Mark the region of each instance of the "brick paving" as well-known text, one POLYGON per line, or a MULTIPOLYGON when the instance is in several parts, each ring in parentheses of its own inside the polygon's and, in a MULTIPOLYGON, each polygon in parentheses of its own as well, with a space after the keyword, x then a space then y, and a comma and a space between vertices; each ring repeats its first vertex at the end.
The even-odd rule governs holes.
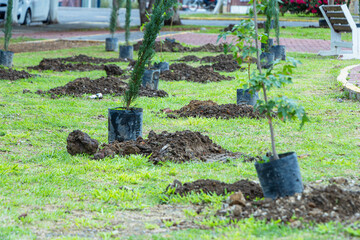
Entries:
MULTIPOLYGON (((280 44, 286 46, 286 50, 290 52, 317 53, 322 50, 330 50, 330 41, 328 40, 303 39, 298 39, 280 38, 280 44)), ((212 34, 190 33, 183 33, 179 34, 175 34, 169 37, 175 39, 180 42, 193 45, 203 45, 208 43, 217 44, 217 40, 218 36, 217 34, 212 34)), ((228 37, 225 42, 230 42, 233 37, 228 37)), ((224 42, 222 39, 218 43, 224 42)))

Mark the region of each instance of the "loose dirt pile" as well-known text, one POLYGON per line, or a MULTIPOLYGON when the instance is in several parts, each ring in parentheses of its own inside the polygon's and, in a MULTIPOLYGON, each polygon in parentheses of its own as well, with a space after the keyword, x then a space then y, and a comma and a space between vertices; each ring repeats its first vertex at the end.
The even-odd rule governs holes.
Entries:
POLYGON ((91 139, 89 135, 79 130, 74 130, 76 131, 71 132, 68 137, 67 140, 67 149, 68 153, 72 155, 81 154, 95 154, 98 148, 98 141, 94 139, 91 139))
POLYGON ((253 216, 257 219, 276 220, 280 220, 283 222, 290 222, 291 225, 295 227, 300 227, 303 222, 315 222, 320 223, 332 221, 338 221, 342 222, 347 221, 351 222, 360 220, 360 185, 353 186, 352 189, 345 186, 342 186, 333 184, 325 186, 313 185, 306 186, 304 192, 291 197, 281 198, 274 200, 267 199, 259 201, 247 202, 246 205, 228 202, 228 204, 224 204, 223 209, 218 211, 218 215, 225 215, 229 214, 228 217, 239 219, 246 218, 253 216), (296 219, 293 218, 295 215, 296 219))
POLYGON ((220 105, 210 100, 204 101, 196 100, 192 100, 189 104, 185 106, 178 110, 172 111, 168 109, 161 110, 167 113, 167 117, 172 118, 201 117, 223 119, 227 119, 243 117, 253 118, 256 119, 263 118, 266 116, 254 110, 253 106, 248 105, 226 104, 220 105))
POLYGON ((225 62, 232 61, 233 59, 233 55, 229 54, 225 55, 226 54, 219 54, 221 55, 213 56, 206 56, 200 59, 201 63, 206 62, 204 63, 208 63, 225 62))
POLYGON ((217 71, 229 72, 233 72, 238 70, 241 69, 242 71, 246 69, 240 67, 238 63, 234 60, 230 60, 232 61, 222 62, 218 62, 211 65, 212 68, 217 71))
POLYGON ((67 63, 61 60, 57 59, 48 59, 44 58, 37 66, 28 67, 28 69, 36 70, 41 71, 45 70, 49 70, 61 72, 68 71, 85 71, 100 70, 104 70, 104 65, 94 65, 87 63, 67 63))
POLYGON ((140 137, 135 141, 115 142, 111 144, 103 144, 100 151, 94 155, 94 159, 101 159, 107 156, 121 155, 140 154, 147 156, 151 155, 149 160, 156 164, 165 161, 170 161, 178 163, 187 162, 193 160, 198 160, 207 162, 222 161, 226 161, 227 159, 244 157, 245 161, 254 161, 256 158, 239 153, 234 153, 226 150, 214 143, 212 141, 209 137, 205 136, 198 132, 193 132, 186 130, 188 131, 178 131, 174 133, 169 133, 165 131, 159 134, 152 131, 148 134, 148 139, 144 139, 140 137))
POLYGON ((169 71, 165 71, 160 75, 160 79, 168 81, 180 81, 182 80, 203 83, 214 82, 218 82, 224 80, 229 80, 233 79, 232 77, 228 77, 221 75, 217 72, 215 72, 213 68, 209 66, 205 66, 193 67, 188 65, 184 63, 175 63, 171 65, 170 64, 170 69, 169 71))
MULTIPOLYGON (((64 86, 54 88, 47 91, 38 90, 36 93, 39 94, 51 94, 52 98, 54 98, 65 95, 80 97, 84 94, 95 94, 99 93, 104 94, 112 94, 116 96, 122 95, 128 87, 128 84, 124 82, 119 78, 113 77, 102 77, 98 79, 92 80, 86 77, 76 79, 68 83, 64 86)), ((141 86, 140 92, 140 96, 153 97, 167 97, 168 95, 165 91, 161 90, 152 90, 142 87, 141 86)))
POLYGON ((194 55, 189 55, 185 56, 179 59, 178 59, 174 61, 187 62, 197 62, 201 60, 201 59, 194 55))
POLYGON ((12 81, 20 79, 24 79, 33 77, 36 75, 33 75, 23 70, 22 71, 18 71, 10 68, 6 68, 0 67, 0 79, 8 80, 12 80, 12 81))
POLYGON ((176 180, 171 184, 167 186, 165 192, 167 192, 170 188, 175 189, 174 194, 178 194, 182 196, 186 195, 192 192, 195 193, 202 193, 208 194, 215 193, 218 195, 225 195, 232 192, 236 192, 241 191, 248 201, 254 200, 257 198, 263 198, 263 193, 261 187, 259 184, 252 181, 246 180, 241 180, 236 182, 232 184, 225 183, 217 180, 204 179, 200 179, 193 182, 181 183, 180 181, 176 180))
MULTIPOLYGON (((224 50, 224 44, 215 45, 213 44, 206 44, 202 46, 192 48, 186 47, 177 42, 166 41, 160 42, 161 41, 156 41, 154 45, 154 48, 156 52, 223 52, 224 50)), ((139 41, 133 46, 135 51, 139 51, 141 44, 142 46, 142 41, 139 41)))
POLYGON ((124 69, 123 71, 119 66, 112 64, 108 64, 110 65, 105 65, 104 68, 105 71, 107 76, 119 76, 123 74, 124 73, 124 69))
POLYGON ((93 57, 81 54, 75 56, 63 58, 55 58, 55 59, 66 62, 71 62, 88 63, 99 64, 103 63, 118 62, 128 62, 127 60, 120 58, 101 58, 93 57))

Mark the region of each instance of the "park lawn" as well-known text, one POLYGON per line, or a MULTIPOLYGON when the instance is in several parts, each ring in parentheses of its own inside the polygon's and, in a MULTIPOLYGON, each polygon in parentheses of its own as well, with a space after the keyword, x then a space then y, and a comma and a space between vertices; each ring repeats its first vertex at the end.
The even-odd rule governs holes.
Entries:
MULTIPOLYGON (((107 108, 121 106, 121 97, 106 96, 101 100, 93 100, 86 98, 63 97, 56 99, 31 93, 22 94, 25 88, 33 92, 62 86, 78 77, 98 78, 105 75, 104 71, 81 72, 31 72, 40 76, 31 79, 14 81, 0 80, 0 207, 0 239, 34 239, 38 238, 59 239, 150 239, 332 239, 359 236, 358 230, 339 223, 316 224, 310 223, 299 229, 275 221, 267 223, 249 218, 233 224, 213 217, 227 196, 192 194, 185 197, 163 195, 166 186, 176 179, 185 182, 201 179, 215 179, 230 183, 243 179, 258 180, 253 163, 244 163, 242 159, 232 160, 228 163, 211 163, 191 162, 184 164, 167 163, 155 166, 148 162, 146 157, 138 156, 107 158, 100 161, 91 160, 88 156, 70 156, 66 150, 66 138, 71 131, 79 129, 103 143, 107 143, 107 108), (170 231, 173 222, 190 221, 195 229, 170 231), (195 212, 200 205, 205 209, 198 216, 195 212), (159 221, 160 215, 170 219, 164 223, 159 221), (132 189, 127 191, 124 186, 132 189)), ((294 83, 280 90, 271 91, 270 96, 284 95, 299 101, 305 108, 311 121, 299 132, 299 122, 281 123, 278 119, 274 122, 278 152, 296 151, 297 155, 306 156, 299 159, 304 184, 322 179, 325 184, 330 177, 341 176, 358 181, 359 151, 359 102, 347 98, 335 78, 343 67, 357 63, 357 61, 340 61, 334 58, 317 56, 313 54, 287 53, 303 63, 294 72, 294 83)), ((226 149, 254 155, 261 155, 269 151, 271 147, 267 121, 243 118, 227 120, 201 118, 171 119, 159 117, 157 111, 165 108, 178 109, 194 99, 215 101, 221 104, 235 103, 235 92, 240 80, 246 77, 246 72, 222 73, 237 78, 231 81, 204 84, 188 82, 160 82, 160 88, 170 93, 168 98, 139 98, 135 105, 144 109, 143 134, 145 138, 151 129, 156 132, 189 130, 201 132, 226 149)), ((14 61, 15 68, 19 69, 38 64, 42 58, 57 57, 85 54, 97 57, 117 57, 118 53, 104 52, 104 46, 91 47, 44 52, 15 54, 14 61)), ((182 53, 163 53, 166 59, 171 61, 186 55, 182 53)), ((197 53, 198 57, 215 54, 207 53, 197 53)), ((127 63, 117 63, 123 69, 127 63)))

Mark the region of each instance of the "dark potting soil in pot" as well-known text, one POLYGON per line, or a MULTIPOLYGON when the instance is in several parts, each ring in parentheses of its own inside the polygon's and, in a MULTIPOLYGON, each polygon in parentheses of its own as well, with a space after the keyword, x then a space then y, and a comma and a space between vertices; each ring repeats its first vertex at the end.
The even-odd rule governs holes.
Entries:
POLYGON ((217 180, 204 179, 200 179, 193 182, 187 182, 182 184, 180 181, 176 180, 171 184, 167 186, 165 192, 170 188, 175 189, 174 194, 179 194, 181 197, 190 193, 202 193, 208 194, 215 193, 218 195, 225 195, 232 192, 236 192, 241 191, 246 199, 247 200, 254 200, 257 198, 263 198, 263 193, 261 187, 259 184, 252 181, 246 180, 241 180, 231 184, 222 182, 217 180))
POLYGON ((68 71, 85 71, 100 70, 104 70, 104 65, 95 65, 87 63, 70 63, 57 59, 44 59, 38 64, 40 65, 28 67, 28 69, 36 70, 40 71, 45 70, 49 70, 61 72, 68 71))
MULTIPOLYGON (((102 77, 98 79, 92 80, 86 77, 84 78, 79 78, 66 84, 65 86, 58 87, 45 91, 38 90, 36 93, 39 94, 50 94, 54 98, 65 95, 80 97, 84 94, 95 94, 99 93, 106 94, 112 94, 118 96, 123 94, 127 88, 128 84, 122 81, 121 78, 113 77, 102 77)), ((152 90, 142 87, 141 87, 139 95, 149 97, 167 97, 168 95, 165 91, 161 90, 152 90)))
POLYGON ((245 206, 241 206, 237 211, 231 209, 231 207, 225 206, 217 213, 220 215, 227 215, 231 218, 239 219, 253 217, 257 219, 264 219, 268 221, 271 219, 276 220, 280 220, 283 222, 289 222, 291 226, 297 227, 301 227, 303 222, 313 222, 322 223, 332 221, 345 222, 343 221, 351 222, 360 221, 360 187, 359 185, 351 187, 333 184, 328 186, 316 185, 306 185, 303 194, 298 193, 293 196, 289 197, 280 198, 276 200, 272 200, 268 199, 257 201, 248 202, 245 206))
POLYGON ((243 157, 245 161, 253 161, 259 158, 257 158, 240 153, 235 153, 224 149, 215 143, 207 136, 203 135, 199 132, 194 132, 188 130, 184 131, 178 131, 174 133, 170 133, 165 131, 159 134, 152 131, 149 134, 147 140, 140 137, 135 141, 115 142, 111 144, 103 144, 100 151, 94 155, 94 159, 101 159, 107 156, 121 155, 140 154, 147 156, 151 155, 148 159, 155 163, 166 161, 170 161, 178 163, 187 162, 193 160, 208 162, 221 161, 225 161, 232 158, 234 159, 243 157))
POLYGON ((174 118, 199 117, 228 119, 241 117, 245 117, 258 119, 261 118, 265 118, 265 115, 261 114, 254 110, 253 106, 247 105, 228 104, 224 104, 220 105, 210 100, 204 101, 196 100, 192 100, 189 104, 185 106, 178 110, 172 111, 168 109, 161 110, 167 113, 168 118, 174 118))
POLYGON ((10 68, 6 68, 0 67, 0 80, 14 80, 30 78, 34 77, 36 75, 33 75, 23 70, 22 71, 18 71, 10 68))
POLYGON ((224 80, 230 80, 234 79, 231 77, 227 77, 222 75, 217 72, 215 72, 213 68, 209 66, 205 66, 193 67, 188 65, 184 63, 175 63, 170 65, 170 69, 169 71, 165 71, 160 74, 160 78, 161 80, 170 81, 180 81, 182 80, 203 83, 214 82, 218 82, 224 80))

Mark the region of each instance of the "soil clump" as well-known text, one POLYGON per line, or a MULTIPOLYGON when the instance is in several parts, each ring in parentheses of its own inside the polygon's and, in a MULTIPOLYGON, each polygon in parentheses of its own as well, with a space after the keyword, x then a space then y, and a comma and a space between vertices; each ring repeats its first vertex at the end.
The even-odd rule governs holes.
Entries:
POLYGON ((146 156, 150 156, 148 160, 155 164, 166 161, 170 161, 178 163, 189 162, 187 161, 195 160, 207 162, 222 161, 227 161, 227 159, 244 157, 244 161, 252 161, 257 158, 240 153, 234 153, 224 149, 215 143, 207 136, 203 135, 199 132, 194 132, 187 130, 185 131, 178 131, 174 133, 170 133, 165 131, 159 134, 152 131, 148 134, 148 139, 144 139, 139 136, 136 141, 115 142, 111 144, 102 144, 99 152, 94 155, 94 159, 101 159, 108 156, 121 155, 123 156, 133 154, 141 154, 146 156))
POLYGON ((104 68, 105 71, 107 76, 119 76, 123 74, 124 72, 124 70, 123 70, 118 66, 114 64, 108 64, 110 65, 105 65, 104 68))
POLYGON ((103 63, 118 62, 127 62, 127 60, 120 58, 101 58, 93 57, 81 54, 80 55, 70 56, 72 57, 60 58, 54 58, 62 61, 67 62, 71 62, 88 63, 99 64, 103 63))
POLYGON ((305 186, 304 192, 302 194, 298 193, 293 196, 282 198, 275 200, 267 199, 259 201, 248 202, 245 206, 231 206, 231 203, 224 204, 222 209, 218 211, 217 215, 225 216, 229 213, 228 217, 239 219, 253 217, 257 219, 264 219, 268 221, 272 220, 280 220, 285 223, 290 222, 290 226, 298 227, 302 226, 302 222, 311 222, 322 223, 332 221, 337 221, 342 222, 346 221, 351 222, 360 220, 360 199, 359 195, 360 189, 360 185, 350 187, 332 184, 327 186, 315 185, 311 185, 305 186), (296 219, 293 218, 295 215, 296 219))
POLYGON ((241 68, 239 64, 234 60, 229 60, 231 61, 222 62, 218 62, 211 65, 212 68, 217 71, 229 72, 233 72, 239 70, 239 69, 243 71, 245 70, 245 68, 241 68))
POLYGON ((224 48, 225 44, 214 45, 214 44, 209 43, 198 47, 195 47, 191 48, 191 52, 224 52, 224 48))
POLYGON ((40 65, 28 67, 28 69, 36 70, 41 71, 45 70, 49 70, 61 72, 68 71, 85 71, 100 70, 104 70, 104 65, 95 65, 87 63, 68 63, 58 59, 48 59, 44 58, 39 64, 40 65))
POLYGON ((244 179, 231 184, 226 183, 216 180, 205 179, 201 179, 193 182, 187 182, 182 184, 180 181, 176 180, 171 184, 167 186, 165 192, 170 188, 175 189, 174 194, 179 194, 180 196, 184 196, 192 192, 195 193, 202 193, 208 194, 215 193, 218 195, 225 195, 232 192, 236 192, 241 191, 247 200, 253 201, 257 198, 263 198, 263 193, 261 187, 258 183, 244 179))
MULTIPOLYGON (((186 47, 181 44, 177 42, 167 41, 159 42, 161 41, 156 41, 154 45, 154 48, 156 52, 223 52, 224 50, 224 44, 215 45, 210 43, 197 47, 189 48, 191 47, 186 47)), ((139 50, 141 45, 142 45, 142 41, 140 41, 135 44, 134 45, 134 50, 137 51, 139 50)))
POLYGON ((224 76, 215 71, 211 66, 205 66, 193 67, 188 65, 184 63, 175 63, 170 65, 170 70, 164 72, 160 74, 160 79, 168 81, 181 81, 183 80, 187 81, 203 83, 214 82, 218 82, 224 80, 231 80, 234 78, 224 76))
POLYGON ((241 117, 246 117, 256 119, 264 118, 265 116, 264 114, 260 114, 258 111, 254 111, 253 106, 249 105, 225 104, 220 105, 210 100, 204 101, 196 100, 192 100, 189 104, 185 106, 178 110, 172 111, 168 109, 161 110, 167 113, 167 117, 172 118, 202 117, 210 118, 223 119, 229 119, 241 117))
POLYGON ((233 59, 233 55, 229 54, 225 55, 226 54, 219 54, 221 55, 211 56, 206 56, 202 58, 201 58, 200 62, 203 63, 203 62, 208 63, 225 62, 232 61, 233 59))
POLYGON ((187 62, 197 62, 201 60, 201 59, 194 55, 189 55, 185 56, 179 59, 178 59, 174 61, 187 62))
POLYGON ((91 139, 89 135, 79 130, 75 130, 68 135, 67 140, 67 149, 68 153, 72 155, 81 154, 89 154, 91 155, 96 153, 99 145, 98 141, 94 139, 91 139))
MULTIPOLYGON (((64 95, 68 95, 76 97, 80 97, 84 94, 95 94, 99 93, 104 94, 112 94, 116 96, 122 95, 128 87, 128 84, 122 81, 121 78, 111 76, 109 77, 102 77, 98 79, 92 80, 86 77, 84 78, 79 78, 66 84, 67 85, 54 88, 47 91, 38 90, 36 93, 39 94, 51 94, 52 98, 56 98, 64 95)), ((153 90, 141 87, 139 95, 149 97, 167 97, 168 95, 165 91, 161 90, 153 90)))
POLYGON ((6 68, 0 67, 0 79, 8 80, 12 80, 12 81, 20 79, 25 79, 35 77, 35 75, 33 75, 23 70, 19 71, 15 70, 11 68, 6 68))

